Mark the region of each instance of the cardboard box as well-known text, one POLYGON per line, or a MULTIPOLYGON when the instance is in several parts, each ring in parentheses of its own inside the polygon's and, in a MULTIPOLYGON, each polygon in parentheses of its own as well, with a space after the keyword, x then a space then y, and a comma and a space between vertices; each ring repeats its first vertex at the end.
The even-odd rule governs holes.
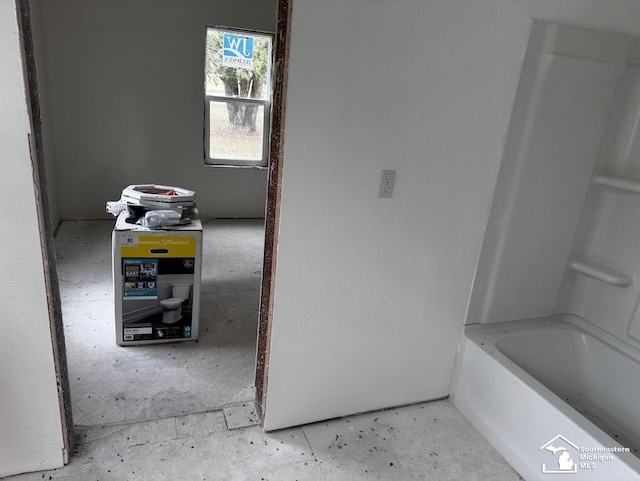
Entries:
POLYGON ((125 221, 129 214, 125 211, 119 215, 112 235, 116 341, 119 346, 125 346, 197 340, 199 331, 199 321, 202 257, 202 226, 194 206, 186 215, 193 220, 190 224, 173 226, 152 230, 125 221))

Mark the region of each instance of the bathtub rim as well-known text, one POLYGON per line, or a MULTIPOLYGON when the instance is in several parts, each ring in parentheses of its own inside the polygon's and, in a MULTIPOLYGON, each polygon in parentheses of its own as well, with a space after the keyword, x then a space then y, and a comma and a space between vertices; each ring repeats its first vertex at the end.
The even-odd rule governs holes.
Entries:
MULTIPOLYGON (((465 384, 468 380, 468 366, 464 364, 469 351, 481 352, 497 363, 496 368, 512 377, 512 382, 517 383, 517 389, 564 417, 566 423, 581 430, 599 446, 627 448, 585 417, 501 352, 496 345, 499 340, 495 335, 501 332, 507 333, 535 328, 570 329, 581 331, 608 345, 623 354, 640 363, 637 349, 577 316, 570 314, 561 314, 541 318, 486 324, 474 324, 465 326, 462 338, 458 348, 450 390, 450 400, 481 433, 525 479, 551 479, 543 477, 517 448, 518 440, 504 439, 500 425, 493 425, 482 410, 465 384)), ((625 468, 633 471, 636 479, 640 479, 640 462, 639 453, 631 451, 630 456, 613 455, 625 468)))
MULTIPOLYGON (((500 332, 507 334, 515 332, 541 328, 552 329, 576 330, 586 334, 632 360, 640 365, 640 349, 615 336, 586 320, 574 314, 557 314, 552 316, 512 321, 508 321, 486 324, 473 324, 465 325, 463 335, 475 342, 485 338, 491 339, 492 336, 500 332)), ((498 352, 512 362, 510 358, 497 347, 498 341, 492 344, 498 352)))

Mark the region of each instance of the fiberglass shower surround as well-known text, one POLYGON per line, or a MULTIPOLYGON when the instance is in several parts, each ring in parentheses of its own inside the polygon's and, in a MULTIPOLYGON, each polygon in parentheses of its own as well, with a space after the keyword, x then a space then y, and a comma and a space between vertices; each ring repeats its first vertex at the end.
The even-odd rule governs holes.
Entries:
POLYGON ((640 277, 640 151, 640 40, 618 35, 534 22, 513 113, 468 311, 467 323, 488 323, 541 317, 569 312, 580 316, 640 348, 640 329, 632 324, 640 292, 640 283, 632 280, 640 277))
POLYGON ((564 445, 587 446, 621 447, 628 450, 591 470, 589 463, 579 463, 579 451, 574 452, 575 464, 555 468, 558 474, 580 469, 581 479, 640 479, 640 427, 632 420, 640 388, 635 380, 640 376, 640 98, 640 39, 620 35, 534 21, 524 62, 477 269, 451 390, 452 402, 526 479, 545 479, 543 473, 557 461, 544 446, 562 435, 564 445), (557 376, 561 371, 574 379, 559 382, 557 376))

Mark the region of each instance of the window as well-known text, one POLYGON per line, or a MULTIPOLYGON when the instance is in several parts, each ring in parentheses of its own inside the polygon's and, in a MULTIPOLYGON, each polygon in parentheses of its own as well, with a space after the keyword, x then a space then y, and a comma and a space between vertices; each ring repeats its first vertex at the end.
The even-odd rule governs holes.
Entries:
POLYGON ((269 148, 272 48, 272 37, 267 34, 213 27, 207 27, 205 74, 205 132, 204 137, 205 163, 210 165, 253 166, 263 167, 267 165, 269 148))

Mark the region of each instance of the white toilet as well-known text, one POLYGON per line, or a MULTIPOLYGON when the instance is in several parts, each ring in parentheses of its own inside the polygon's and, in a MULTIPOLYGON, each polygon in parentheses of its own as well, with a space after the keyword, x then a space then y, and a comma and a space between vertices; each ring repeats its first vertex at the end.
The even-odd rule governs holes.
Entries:
POLYGON ((172 284, 172 297, 160 301, 160 305, 163 310, 163 315, 162 322, 166 324, 171 324, 179 321, 182 317, 182 303, 189 298, 192 284, 172 284))

